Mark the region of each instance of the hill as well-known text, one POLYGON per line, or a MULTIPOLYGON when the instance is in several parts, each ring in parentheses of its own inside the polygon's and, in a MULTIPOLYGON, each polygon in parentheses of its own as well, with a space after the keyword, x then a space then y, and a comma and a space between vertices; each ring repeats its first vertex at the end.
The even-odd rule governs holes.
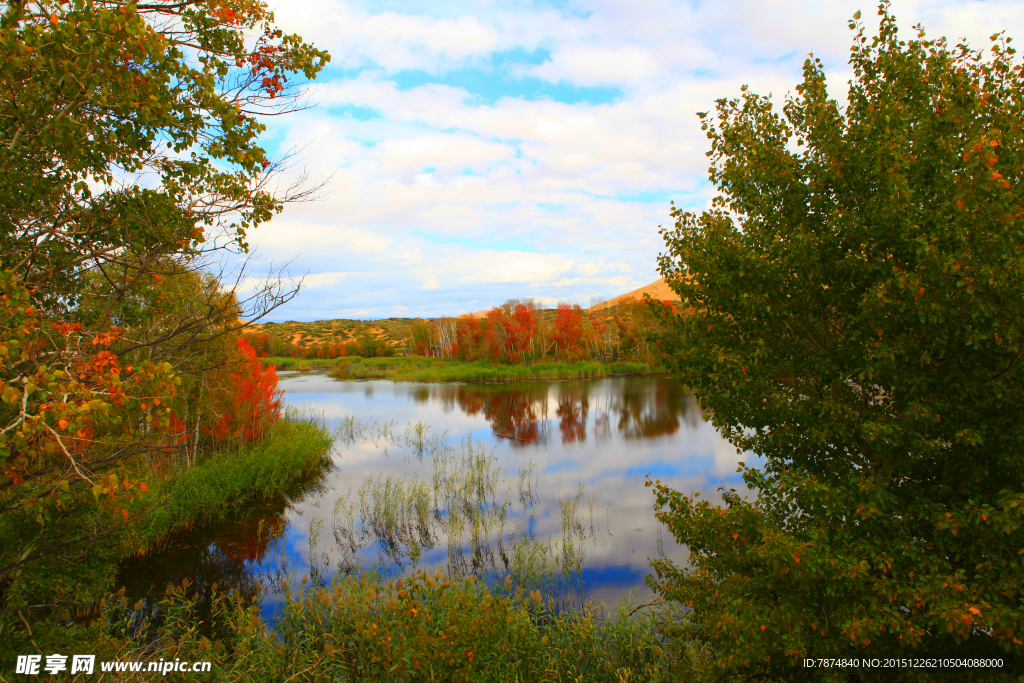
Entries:
POLYGON ((653 283, 594 305, 587 310, 593 312, 604 310, 614 307, 627 300, 632 299, 642 299, 645 294, 650 295, 651 299, 666 301, 680 301, 680 297, 671 289, 665 279, 661 278, 653 283))

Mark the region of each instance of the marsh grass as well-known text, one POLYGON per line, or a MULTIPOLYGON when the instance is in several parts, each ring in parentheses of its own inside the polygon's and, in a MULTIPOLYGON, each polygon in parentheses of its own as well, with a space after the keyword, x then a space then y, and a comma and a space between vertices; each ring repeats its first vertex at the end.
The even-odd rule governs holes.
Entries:
MULTIPOLYGON (((36 605, 54 603, 52 609, 24 609, 20 618, 11 611, 0 612, 0 671, 19 653, 37 652, 35 644, 51 643, 55 652, 63 650, 85 632, 77 622, 94 618, 102 597, 113 589, 120 563, 160 551, 176 532, 233 516, 254 502, 306 495, 322 485, 322 476, 333 464, 329 453, 333 439, 320 417, 290 411, 269 430, 262 443, 238 451, 209 456, 192 467, 162 478, 149 478, 149 493, 125 506, 130 522, 118 535, 99 539, 72 566, 43 558, 32 570, 16 576, 19 600, 6 603, 36 605), (69 602, 66 596, 74 596, 75 602, 69 602)), ((72 533, 87 533, 90 518, 73 508, 66 517, 40 531, 37 525, 15 528, 5 522, 0 528, 0 545, 14 548, 19 536, 28 534, 75 538, 72 533)), ((160 611, 151 603, 144 606, 152 619, 160 611)), ((135 612, 137 619, 142 612, 142 605, 135 612)))
MULTIPOLYGON (((662 634, 673 632, 684 615, 674 606, 654 598, 641 604, 631 597, 614 608, 571 599, 582 570, 586 540, 595 533, 594 498, 586 499, 584 487, 560 501, 561 539, 539 539, 529 532, 538 501, 536 464, 524 462, 513 475, 504 476, 485 444, 433 433, 425 423, 365 422, 353 417, 343 420, 335 434, 336 444, 375 443, 381 450, 403 445, 410 456, 430 463, 430 478, 375 475, 364 480, 358 490, 336 500, 330 524, 321 518, 309 520, 307 573, 299 580, 284 563, 275 574, 263 574, 263 596, 272 591, 282 599, 273 621, 261 616, 260 601, 209 591, 203 599, 188 580, 148 607, 115 596, 104 605, 101 619, 78 633, 75 651, 97 653, 97 659, 151 661, 180 659, 213 661, 212 681, 403 682, 501 682, 662 683, 690 680, 708 656, 662 634), (415 569, 422 550, 447 546, 448 568, 430 572, 415 569), (329 533, 347 551, 329 579, 331 555, 320 548, 329 533), (382 553, 376 566, 361 568, 356 556, 370 542, 382 553), (412 565, 412 576, 390 576, 389 561, 412 565)), ((150 681, 152 674, 118 674, 117 681, 150 681)), ((171 672, 165 680, 185 680, 187 675, 171 672)))
POLYGON ((286 356, 277 356, 260 359, 264 366, 274 365, 277 371, 281 371, 285 372, 292 371, 306 372, 316 370, 332 369, 345 358, 323 359, 305 359, 286 356))
MULTIPOLYGON (((307 576, 296 586, 283 586, 286 599, 275 624, 269 624, 260 617, 258 606, 224 594, 214 597, 213 613, 228 626, 228 636, 210 640, 193 628, 199 613, 187 583, 171 592, 163 601, 166 616, 155 637, 139 640, 140 625, 123 598, 105 608, 111 629, 88 646, 103 659, 168 660, 212 660, 214 681, 292 681, 504 683, 508 682, 657 683, 691 680, 686 674, 700 666, 704 654, 667 641, 660 635, 683 618, 679 611, 660 601, 638 604, 627 600, 613 610, 589 604, 574 612, 559 611, 537 591, 517 589, 510 577, 491 585, 471 576, 459 578, 424 571, 394 580, 371 571, 339 575, 327 586, 311 586, 307 576)), ((123 675, 117 680, 149 680, 146 673, 134 677, 123 675)), ((186 675, 171 673, 165 680, 185 680, 186 675)))
POLYGON ((415 458, 430 466, 426 476, 370 475, 358 488, 336 497, 330 524, 337 551, 337 570, 350 573, 366 565, 401 571, 418 568, 423 554, 439 548, 445 551, 444 571, 452 577, 476 576, 489 581, 498 576, 510 576, 516 588, 539 591, 565 610, 583 604, 582 568, 586 557, 586 544, 595 540, 598 528, 593 497, 584 505, 584 489, 581 484, 575 495, 560 501, 561 537, 539 539, 533 530, 537 513, 539 478, 533 461, 521 464, 514 475, 504 475, 493 452, 480 441, 450 439, 446 433, 432 434, 428 424, 409 422, 402 431, 395 422, 368 422, 351 416, 343 418, 336 432, 336 442, 345 448, 360 443, 372 445, 387 457, 389 448, 402 447, 406 458, 415 458), (376 558, 368 560, 367 549, 376 550, 376 558))
POLYGON ((613 375, 627 375, 661 373, 667 371, 663 367, 637 362, 621 362, 603 363, 595 361, 564 362, 559 361, 512 365, 495 364, 482 361, 470 362, 435 358, 411 357, 374 358, 347 357, 338 360, 329 374, 336 379, 386 379, 396 381, 439 382, 505 382, 525 380, 552 380, 598 378, 613 375))
POLYGON ((143 499, 144 509, 138 511, 142 519, 136 530, 138 546, 144 553, 156 546, 170 533, 225 517, 253 500, 300 496, 319 483, 316 475, 329 469, 332 464, 329 453, 334 439, 320 417, 289 409, 282 420, 276 422, 262 442, 236 452, 207 458, 167 479, 156 483, 149 499, 143 499))

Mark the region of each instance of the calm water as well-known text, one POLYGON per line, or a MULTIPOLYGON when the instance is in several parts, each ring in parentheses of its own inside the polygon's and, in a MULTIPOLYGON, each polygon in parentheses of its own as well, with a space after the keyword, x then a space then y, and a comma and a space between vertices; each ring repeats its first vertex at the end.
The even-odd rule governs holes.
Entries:
MULTIPOLYGON (((241 518, 177 537, 167 551, 123 568, 120 579, 132 597, 152 594, 168 583, 188 576, 204 594, 212 583, 254 596, 258 582, 290 573, 324 583, 336 572, 377 565, 390 573, 409 572, 415 567, 485 575, 517 568, 528 554, 556 574, 573 574, 577 596, 613 603, 634 589, 643 596, 649 558, 663 555, 683 563, 687 554, 653 517, 651 490, 643 486, 647 473, 687 493, 697 491, 714 500, 717 487, 745 488, 735 469, 741 457, 703 418, 700 408, 675 380, 663 377, 619 377, 596 380, 502 384, 433 384, 335 381, 323 375, 291 375, 280 381, 289 405, 320 413, 338 436, 333 457, 336 466, 322 480, 292 500, 256 506, 241 518)), ((280 599, 271 592, 264 599, 264 611, 272 614, 280 599)))

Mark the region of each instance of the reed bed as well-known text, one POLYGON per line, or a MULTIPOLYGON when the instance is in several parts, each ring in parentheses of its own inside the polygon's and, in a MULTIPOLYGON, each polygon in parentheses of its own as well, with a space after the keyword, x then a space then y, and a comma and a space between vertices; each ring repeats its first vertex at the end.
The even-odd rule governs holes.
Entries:
POLYGON ((606 363, 594 361, 565 362, 561 361, 511 365, 417 357, 371 359, 353 358, 340 359, 329 374, 336 379, 387 379, 395 381, 438 382, 506 382, 528 380, 553 380, 598 378, 614 375, 629 375, 663 373, 667 368, 640 362, 624 361, 606 363))
POLYGON ((333 369, 344 358, 324 359, 306 359, 284 356, 270 357, 261 359, 264 367, 272 365, 279 371, 296 371, 305 372, 319 370, 333 369))
POLYGON ((366 564, 365 548, 376 548, 375 566, 417 566, 422 553, 437 548, 446 548, 446 572, 453 577, 511 575, 521 589, 540 590, 564 609, 583 604, 582 567, 586 556, 585 547, 597 534, 594 500, 587 501, 588 518, 580 503, 585 499, 582 485, 575 495, 559 501, 562 519, 560 538, 540 540, 531 532, 537 511, 539 478, 533 461, 520 464, 517 474, 504 476, 491 449, 469 439, 451 440, 446 433, 432 434, 428 424, 411 422, 402 430, 396 423, 363 421, 351 416, 342 420, 335 434, 336 443, 344 449, 357 443, 372 444, 387 456, 390 449, 398 449, 407 457, 430 463, 427 477, 370 475, 357 490, 350 490, 336 499, 330 526, 340 555, 335 564, 343 571, 351 572, 366 564))
MULTIPOLYGON (((328 586, 310 585, 309 576, 283 587, 284 604, 273 626, 261 618, 258 604, 246 604, 237 596, 215 595, 211 606, 199 605, 188 582, 172 590, 161 602, 161 621, 154 630, 139 622, 137 612, 121 598, 106 606, 105 619, 113 626, 83 648, 103 659, 213 661, 210 680, 258 682, 269 681, 423 683, 561 683, 675 683, 697 679, 690 675, 706 661, 707 654, 664 637, 683 617, 679 609, 660 601, 638 604, 627 600, 613 610, 592 604, 573 612, 558 611, 536 591, 523 591, 510 578, 489 585, 471 576, 460 578, 422 571, 413 576, 389 580, 373 571, 338 575, 328 586), (204 617, 224 622, 227 635, 210 640, 193 626, 204 617)), ((150 681, 153 674, 119 674, 117 681, 150 681)), ((163 681, 193 680, 192 675, 172 672, 163 681)))

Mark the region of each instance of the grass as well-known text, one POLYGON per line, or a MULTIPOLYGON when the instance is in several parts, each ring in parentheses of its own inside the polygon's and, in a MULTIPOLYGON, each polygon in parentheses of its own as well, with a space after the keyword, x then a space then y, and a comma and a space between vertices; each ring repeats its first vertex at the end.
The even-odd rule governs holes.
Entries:
POLYGON ((308 371, 334 368, 344 358, 326 359, 304 359, 285 356, 279 356, 275 357, 269 357, 262 359, 264 367, 274 365, 278 371, 308 371))
POLYGON ((219 518, 251 501, 292 495, 332 463, 328 454, 334 438, 320 421, 291 412, 275 424, 262 442, 233 454, 205 459, 195 466, 157 484, 141 522, 135 531, 143 553, 173 532, 219 518))
MULTIPOLYGON (((425 479, 416 474, 409 476, 371 475, 357 488, 337 497, 328 527, 341 555, 336 567, 348 573, 361 568, 361 553, 368 548, 376 549, 375 567, 418 567, 422 553, 441 548, 446 549, 446 574, 459 579, 472 575, 491 582, 497 576, 509 576, 523 589, 539 590, 560 609, 571 610, 585 604, 582 574, 586 544, 595 538, 599 527, 593 498, 585 501, 582 484, 575 494, 561 501, 561 538, 540 540, 534 531, 539 501, 539 479, 532 461, 520 464, 518 474, 503 475, 492 450, 479 441, 447 439, 447 433, 431 434, 429 424, 411 422, 402 430, 396 421, 366 422, 350 416, 342 421, 337 431, 337 442, 342 449, 358 443, 372 445, 383 453, 396 448, 399 453, 431 464, 425 479)), ((310 569, 319 576, 329 572, 329 567, 310 569)))
MULTIPOLYGON (((194 628, 201 611, 189 594, 187 583, 164 598, 162 624, 154 631, 139 624, 134 610, 122 600, 107 606, 105 617, 115 626, 86 646, 101 659, 129 659, 145 661, 211 660, 214 670, 203 677, 215 681, 291 681, 497 683, 538 683, 576 681, 582 683, 679 682, 701 661, 699 653, 666 641, 659 633, 677 624, 682 614, 663 603, 636 605, 626 602, 613 611, 593 604, 574 612, 557 612, 535 591, 522 590, 510 577, 491 586, 471 576, 453 579, 440 572, 389 581, 371 571, 338 575, 329 586, 307 586, 308 576, 296 586, 283 586, 286 601, 273 627, 260 618, 257 606, 223 594, 214 599, 213 617, 226 622, 228 635, 211 642, 194 628)), ((149 680, 153 674, 121 675, 120 681, 149 680)), ((165 680, 186 680, 187 674, 170 673, 165 680)))
POLYGON ((484 361, 471 362, 414 356, 409 357, 375 358, 347 357, 337 359, 329 375, 337 379, 387 379, 395 381, 436 382, 505 382, 525 380, 552 380, 598 378, 613 375, 625 375, 646 374, 665 372, 665 368, 640 362, 625 361, 606 363, 595 361, 582 361, 574 362, 556 361, 514 365, 494 364, 484 361))
MULTIPOLYGON (((108 598, 90 623, 53 620, 33 624, 33 637, 12 639, 8 653, 86 652, 103 661, 211 661, 214 667, 205 680, 248 682, 278 681, 410 683, 414 682, 625 683, 682 681, 705 661, 705 654, 666 637, 683 617, 678 607, 655 598, 641 605, 627 599, 613 610, 588 602, 571 607, 560 599, 558 579, 580 574, 584 555, 579 542, 587 538, 582 489, 561 504, 562 542, 541 542, 525 533, 512 533, 507 549, 489 557, 508 557, 504 565, 479 561, 503 539, 506 519, 518 496, 524 527, 537 504, 536 475, 532 463, 522 466, 517 476, 503 478, 491 451, 467 438, 453 443, 424 423, 366 422, 351 417, 344 420, 332 438, 342 447, 364 442, 433 463, 431 478, 374 476, 367 479, 355 494, 339 499, 329 530, 340 545, 350 539, 353 553, 368 543, 381 547, 385 559, 408 558, 415 568, 420 550, 442 542, 449 546, 449 570, 390 579, 380 570, 360 571, 357 562, 328 581, 312 560, 306 577, 296 580, 294 573, 272 578, 262 589, 282 595, 283 604, 272 621, 262 616, 259 603, 185 581, 158 599, 129 604, 122 593, 108 598)), ((319 421, 292 418, 278 423, 264 443, 228 458, 211 458, 153 488, 152 510, 130 542, 159 538, 176 529, 214 519, 252 498, 285 494, 310 481, 328 464, 323 451, 332 441, 319 421)), ((154 675, 144 671, 68 680, 148 681, 154 675)), ((310 519, 309 556, 313 559, 323 520, 310 519)), ((193 680, 196 675, 170 672, 160 677, 170 681, 193 680)))

